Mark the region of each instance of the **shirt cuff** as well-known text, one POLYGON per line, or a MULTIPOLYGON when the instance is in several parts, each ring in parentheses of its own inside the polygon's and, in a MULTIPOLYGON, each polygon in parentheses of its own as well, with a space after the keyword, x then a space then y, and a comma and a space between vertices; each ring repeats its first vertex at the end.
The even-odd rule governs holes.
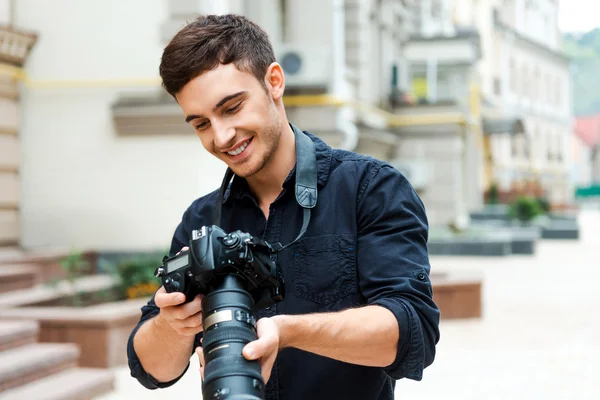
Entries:
POLYGON ((189 362, 180 376, 169 382, 159 382, 151 375, 144 370, 134 348, 133 342, 135 335, 141 326, 151 318, 144 319, 134 329, 129 337, 127 346, 128 362, 131 374, 131 376, 135 378, 145 387, 152 390, 169 387, 176 383, 186 373, 189 368, 190 364, 189 362))
POLYGON ((393 363, 383 369, 390 377, 396 380, 406 378, 419 381, 422 379, 424 367, 423 361, 424 355, 423 333, 419 318, 414 309, 403 300, 396 298, 381 298, 371 304, 381 306, 392 312, 398 321, 399 333, 399 339, 396 357, 393 363))

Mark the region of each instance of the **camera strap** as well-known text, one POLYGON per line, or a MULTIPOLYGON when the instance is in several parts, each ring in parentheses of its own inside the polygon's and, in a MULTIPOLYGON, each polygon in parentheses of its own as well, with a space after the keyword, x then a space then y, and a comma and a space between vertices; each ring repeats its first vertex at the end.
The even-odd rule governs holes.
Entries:
MULTIPOLYGON (((311 217, 311 209, 315 207, 317 202, 317 170, 316 151, 314 143, 310 138, 294 125, 290 124, 295 135, 296 151, 295 197, 297 202, 303 209, 303 221, 301 229, 297 237, 291 242, 284 246, 280 242, 272 244, 272 248, 276 253, 290 246, 298 241, 305 233, 308 227, 311 217)), ((233 171, 228 167, 222 182, 217 203, 215 218, 215 224, 220 225, 221 214, 223 198, 226 190, 230 182, 234 175, 233 171)))

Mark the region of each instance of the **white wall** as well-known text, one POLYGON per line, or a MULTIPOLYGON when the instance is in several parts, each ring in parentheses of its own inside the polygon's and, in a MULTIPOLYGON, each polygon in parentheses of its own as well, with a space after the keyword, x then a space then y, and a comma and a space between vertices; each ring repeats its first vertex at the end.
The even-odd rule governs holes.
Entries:
POLYGON ((11 13, 9 0, 0 0, 0 25, 7 25, 10 21, 10 13, 11 13))
POLYGON ((122 92, 132 93, 152 89, 145 87, 112 87, 101 84, 107 80, 158 79, 158 67, 163 45, 160 41, 160 26, 167 18, 167 2, 163 0, 55 0, 51 1, 19 0, 17 12, 18 25, 38 31, 40 38, 27 64, 27 71, 32 81, 32 87, 22 89, 22 213, 23 245, 27 247, 53 245, 115 250, 166 248, 185 208, 197 197, 218 187, 224 167, 205 152, 191 128, 188 136, 118 137, 112 125, 110 106, 122 92), (55 86, 42 88, 44 82, 55 86))

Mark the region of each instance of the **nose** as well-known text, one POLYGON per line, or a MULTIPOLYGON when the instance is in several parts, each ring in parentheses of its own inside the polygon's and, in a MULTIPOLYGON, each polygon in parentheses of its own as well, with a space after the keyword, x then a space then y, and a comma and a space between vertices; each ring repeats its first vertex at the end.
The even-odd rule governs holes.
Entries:
POLYGON ((217 124, 213 123, 214 141, 215 147, 220 150, 228 148, 235 144, 235 128, 228 126, 224 124, 217 124))

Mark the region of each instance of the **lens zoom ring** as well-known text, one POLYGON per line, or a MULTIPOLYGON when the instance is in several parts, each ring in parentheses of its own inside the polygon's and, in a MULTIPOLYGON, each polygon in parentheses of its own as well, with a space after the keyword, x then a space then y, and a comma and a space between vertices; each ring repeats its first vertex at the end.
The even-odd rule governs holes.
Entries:
POLYGON ((204 332, 202 343, 203 349, 210 350, 211 346, 219 342, 236 341, 241 341, 247 343, 256 340, 257 336, 253 329, 243 326, 227 326, 225 327, 219 328, 204 332))
MULTIPOLYGON (((253 361, 253 365, 240 355, 226 355, 213 360, 206 365, 205 368, 204 385, 208 384, 213 380, 223 378, 229 376, 245 376, 251 379, 255 379, 262 382, 262 378, 258 364, 258 361, 253 361)), ((252 387, 251 382, 248 387, 252 387)))

